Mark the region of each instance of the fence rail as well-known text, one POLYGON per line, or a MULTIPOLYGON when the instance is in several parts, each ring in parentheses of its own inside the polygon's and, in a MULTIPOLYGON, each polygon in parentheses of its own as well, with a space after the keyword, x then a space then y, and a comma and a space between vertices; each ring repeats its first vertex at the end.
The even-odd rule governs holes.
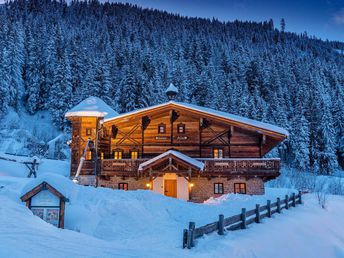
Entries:
POLYGON ((286 195, 284 200, 277 198, 276 202, 272 203, 269 199, 265 205, 256 204, 255 209, 250 210, 246 211, 246 207, 242 209, 241 213, 224 219, 224 215, 220 214, 218 221, 213 222, 198 228, 195 227, 195 222, 189 222, 189 228, 183 230, 183 248, 187 248, 190 249, 195 246, 195 239, 199 238, 206 234, 209 234, 213 232, 217 231, 219 235, 224 235, 224 231, 231 231, 241 229, 246 229, 248 224, 256 223, 260 223, 263 218, 271 218, 272 214, 279 213, 284 209, 288 209, 302 203, 302 195, 300 191, 297 195, 294 193, 290 196, 286 195))

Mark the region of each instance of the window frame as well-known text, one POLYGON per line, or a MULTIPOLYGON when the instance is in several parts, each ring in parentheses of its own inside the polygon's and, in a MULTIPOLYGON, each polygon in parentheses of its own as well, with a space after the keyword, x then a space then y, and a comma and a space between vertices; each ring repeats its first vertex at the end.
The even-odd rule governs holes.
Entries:
POLYGON ((87 149, 85 156, 85 160, 88 161, 92 161, 93 159, 92 155, 92 151, 88 150, 87 149))
POLYGON ((86 137, 87 136, 92 136, 92 128, 85 128, 86 137))
POLYGON ((224 184, 222 183, 214 183, 214 194, 224 194, 224 184), (220 189, 219 187, 220 185, 221 187, 220 189), (221 192, 220 190, 221 189, 221 192))
POLYGON ((234 183, 234 193, 237 194, 246 194, 247 192, 247 187, 246 183, 234 183), (245 186, 244 187, 243 189, 244 191, 245 192, 241 192, 241 185, 245 186), (239 186, 238 190, 240 191, 236 191, 237 187, 236 189, 236 186, 239 185, 239 186))
POLYGON ((214 149, 213 147, 213 158, 216 159, 223 159, 224 157, 224 149, 223 148, 219 148, 215 147, 214 149), (215 150, 217 150, 217 153, 218 157, 215 157, 215 150), (219 157, 219 154, 221 150, 222 155, 223 156, 219 157))
POLYGON ((177 133, 180 134, 185 134, 185 124, 183 123, 179 123, 177 126, 177 133), (180 132, 180 130, 178 129, 182 128, 182 132, 180 132))
POLYGON ((130 151, 130 158, 133 159, 139 159, 139 151, 136 149, 134 149, 130 151), (137 157, 135 158, 132 157, 132 153, 135 152, 137 153, 137 157))
POLYGON ((114 160, 119 160, 123 159, 123 150, 121 149, 116 149, 114 150, 113 151, 113 155, 112 155, 114 160), (121 153, 120 156, 120 158, 116 158, 116 153, 121 153))
POLYGON ((162 123, 161 122, 158 126, 158 134, 166 134, 166 124, 162 123), (163 128, 163 132, 160 131, 160 128, 163 128))
POLYGON ((128 183, 123 182, 119 182, 121 183, 118 183, 118 190, 121 190, 128 191, 128 183))

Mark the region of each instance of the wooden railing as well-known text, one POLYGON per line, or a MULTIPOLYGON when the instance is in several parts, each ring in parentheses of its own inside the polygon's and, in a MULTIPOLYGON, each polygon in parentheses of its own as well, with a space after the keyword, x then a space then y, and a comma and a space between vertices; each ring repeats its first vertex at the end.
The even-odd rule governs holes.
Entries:
MULTIPOLYGON (((248 176, 253 175, 268 177, 275 177, 279 175, 280 163, 280 159, 261 159, 257 158, 249 159, 236 159, 232 158, 228 159, 206 159, 196 159, 206 164, 205 165, 204 171, 201 172, 204 176, 209 175, 227 176, 228 175, 243 175, 248 176)), ((139 166, 142 163, 149 159, 117 159, 119 160, 110 159, 98 160, 98 170, 101 175, 122 175, 124 176, 137 175, 139 166)), ((86 161, 85 160, 81 175, 94 175, 94 161, 86 161)), ((73 171, 78 167, 75 164, 73 171)))
MULTIPOLYGON (((205 170, 201 173, 206 174, 210 173, 213 175, 239 175, 243 174, 248 175, 252 174, 262 176, 278 176, 280 167, 280 159, 196 159, 206 164, 205 165, 205 170)), ((138 170, 139 165, 149 159, 121 159, 119 160, 107 159, 105 160, 101 160, 100 164, 100 168, 101 174, 105 175, 109 175, 113 173, 119 173, 136 174, 138 170)))
POLYGON ((187 248, 190 249, 195 246, 196 242, 195 239, 202 237, 205 234, 209 234, 213 232, 217 231, 219 235, 224 235, 225 231, 229 231, 241 229, 246 229, 248 224, 256 223, 260 223, 263 218, 271 218, 272 215, 276 213, 281 213, 282 209, 288 209, 302 203, 302 195, 300 191, 297 196, 294 192, 290 198, 287 194, 284 199, 277 198, 277 201, 273 203, 269 200, 268 200, 266 205, 261 206, 258 204, 256 204, 256 208, 248 211, 243 207, 241 214, 236 215, 226 218, 221 214, 219 216, 219 220, 201 227, 196 228, 194 222, 189 222, 189 229, 183 229, 183 248, 187 248))

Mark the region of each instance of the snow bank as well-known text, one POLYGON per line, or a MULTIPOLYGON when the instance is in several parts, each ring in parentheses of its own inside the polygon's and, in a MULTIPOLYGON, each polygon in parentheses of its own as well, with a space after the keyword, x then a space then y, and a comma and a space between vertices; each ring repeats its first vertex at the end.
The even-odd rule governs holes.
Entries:
POLYGON ((253 209, 256 203, 265 204, 267 199, 274 200, 278 197, 283 198, 285 194, 290 194, 294 191, 289 189, 266 188, 265 195, 257 196, 230 194, 208 200, 205 204, 197 204, 166 197, 146 190, 126 191, 81 186, 73 183, 67 178, 61 175, 64 165, 53 167, 59 175, 48 173, 40 175, 37 179, 18 177, 0 176, 0 257, 122 257, 160 257, 223 257, 221 256, 248 258, 256 257, 269 258, 288 258, 292 257, 305 258, 321 257, 326 258, 343 258, 344 252, 344 216, 344 197, 330 195, 327 210, 320 209, 313 194, 304 196, 305 204, 289 210, 283 210, 282 214, 276 215, 271 219, 265 219, 262 224, 251 224, 248 230, 229 232, 224 236, 219 236, 215 233, 198 240, 198 245, 193 250, 182 250, 182 230, 187 227, 190 220, 195 222, 198 227, 217 220, 220 213, 226 217, 240 213, 242 207, 253 209), (19 199, 21 195, 43 181, 46 181, 66 196, 70 201, 66 203, 65 230, 58 229, 34 216, 19 199))
MULTIPOLYGON (((6 158, 19 161, 18 162, 6 160, 0 160, 0 176, 27 177, 29 170, 25 165, 19 162, 32 161, 32 158, 28 157, 20 157, 13 155, 4 154, 0 154, 0 157, 6 158)), ((65 176, 69 176, 70 163, 67 161, 62 161, 50 159, 40 159, 39 162, 37 173, 38 176, 43 174, 50 173, 59 174, 65 176)))

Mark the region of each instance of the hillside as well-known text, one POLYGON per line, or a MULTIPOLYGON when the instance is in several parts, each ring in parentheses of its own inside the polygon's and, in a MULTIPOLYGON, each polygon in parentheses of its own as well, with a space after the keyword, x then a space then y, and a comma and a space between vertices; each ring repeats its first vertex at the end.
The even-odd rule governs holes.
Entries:
POLYGON ((182 231, 192 219, 199 226, 216 220, 219 213, 229 216, 236 214, 244 207, 251 209, 258 203, 264 204, 266 200, 289 194, 294 190, 267 188, 264 196, 229 194, 216 199, 211 199, 204 204, 191 203, 142 190, 134 191, 123 191, 104 188, 95 188, 76 185, 70 180, 62 176, 68 173, 68 162, 43 160, 40 176, 36 179, 27 179, 25 167, 18 164, 0 160, 1 173, 0 180, 0 257, 47 257, 82 257, 150 257, 221 257, 224 253, 229 257, 258 258, 282 257, 280 258, 303 257, 342 258, 344 254, 343 227, 337 226, 343 224, 344 200, 343 196, 330 196, 326 210, 320 208, 314 195, 304 195, 305 204, 276 215, 271 219, 265 219, 262 224, 252 224, 247 230, 228 232, 223 238, 214 233, 198 240, 198 245, 190 250, 182 249, 182 231), (43 180, 47 181, 65 195, 69 200, 66 207, 65 230, 58 229, 35 216, 20 201, 20 196, 43 180))
MULTIPOLYGON (((303 34, 299 35, 280 31, 274 27, 273 21, 259 23, 234 21, 224 23, 214 20, 183 17, 153 10, 146 10, 131 5, 76 1, 67 4, 53 1, 30 0, 26 1, 16 0, 1 7, 0 26, 0 108, 3 116, 12 109, 19 111, 22 106, 31 115, 48 110, 55 126, 60 130, 68 132, 69 128, 63 116, 69 108, 91 95, 100 97, 118 112, 123 112, 165 101, 164 90, 171 81, 181 90, 177 100, 205 106, 275 124, 290 130, 290 138, 270 155, 282 157, 284 164, 289 164, 300 170, 313 170, 328 175, 338 168, 338 161, 343 161, 344 143, 344 72, 343 43, 322 41, 303 34)), ((49 140, 45 140, 40 150, 46 148, 49 140)), ((10 135, 1 134, 4 139, 10 135)), ((31 155, 38 151, 32 149, 31 155)))

